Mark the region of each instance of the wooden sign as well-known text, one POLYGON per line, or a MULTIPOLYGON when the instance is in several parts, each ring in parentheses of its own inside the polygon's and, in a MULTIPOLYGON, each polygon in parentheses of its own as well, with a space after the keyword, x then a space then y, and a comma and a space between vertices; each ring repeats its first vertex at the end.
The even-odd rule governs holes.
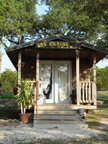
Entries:
POLYGON ((57 41, 52 41, 48 42, 40 42, 36 43, 35 49, 36 48, 46 48, 59 49, 78 49, 78 44, 74 43, 67 42, 57 41))

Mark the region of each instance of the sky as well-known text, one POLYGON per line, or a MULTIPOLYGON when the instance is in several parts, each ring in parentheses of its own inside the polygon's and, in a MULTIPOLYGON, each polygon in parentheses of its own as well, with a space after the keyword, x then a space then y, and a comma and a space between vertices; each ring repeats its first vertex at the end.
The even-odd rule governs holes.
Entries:
MULTIPOLYGON (((6 53, 3 47, 2 49, 2 55, 3 53, 2 59, 2 63, 1 72, 5 71, 5 69, 11 69, 12 71, 16 71, 15 67, 14 67, 6 53)), ((37 13, 40 15, 44 13, 46 12, 44 11, 48 9, 47 8, 45 5, 40 5, 42 6, 36 6, 37 13)), ((102 60, 100 61, 96 64, 99 68, 103 68, 107 66, 108 66, 108 60, 102 60)))

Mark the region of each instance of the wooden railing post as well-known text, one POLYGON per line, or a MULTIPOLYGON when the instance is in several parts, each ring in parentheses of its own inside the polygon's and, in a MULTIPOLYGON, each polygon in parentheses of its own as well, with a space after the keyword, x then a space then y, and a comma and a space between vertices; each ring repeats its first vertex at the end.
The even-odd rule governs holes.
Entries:
MULTIPOLYGON (((94 103, 96 102, 96 99, 94 99, 94 94, 96 94, 96 92, 94 88, 95 84, 94 82, 86 81, 79 81, 81 88, 80 87, 81 100, 80 98, 81 103, 94 103)), ((96 104, 94 104, 94 105, 95 105, 96 104)))
POLYGON ((79 105, 80 101, 80 93, 79 80, 79 52, 80 51, 76 50, 76 95, 77 101, 77 105, 79 105))
POLYGON ((94 105, 97 105, 97 101, 96 92, 96 53, 93 53, 93 83, 94 81, 93 88, 93 95, 94 105))

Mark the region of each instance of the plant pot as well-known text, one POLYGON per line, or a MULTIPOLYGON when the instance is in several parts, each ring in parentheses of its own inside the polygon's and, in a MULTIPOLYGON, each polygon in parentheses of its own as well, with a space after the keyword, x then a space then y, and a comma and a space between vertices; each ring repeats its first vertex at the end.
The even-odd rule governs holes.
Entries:
POLYGON ((27 124, 29 120, 30 114, 19 114, 20 118, 20 120, 23 124, 27 124))

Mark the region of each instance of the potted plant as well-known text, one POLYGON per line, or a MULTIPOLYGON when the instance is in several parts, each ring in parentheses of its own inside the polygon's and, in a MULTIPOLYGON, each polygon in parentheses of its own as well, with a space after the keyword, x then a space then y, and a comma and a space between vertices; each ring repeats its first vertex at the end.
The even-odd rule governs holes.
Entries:
POLYGON ((21 80, 21 84, 19 84, 17 88, 18 88, 18 92, 16 96, 17 98, 17 100, 15 100, 19 103, 17 104, 21 106, 21 114, 19 114, 21 122, 24 124, 28 123, 28 122, 30 115, 31 114, 26 113, 26 108, 30 103, 30 101, 32 97, 31 93, 32 91, 31 90, 31 86, 27 79, 25 80, 21 80))

